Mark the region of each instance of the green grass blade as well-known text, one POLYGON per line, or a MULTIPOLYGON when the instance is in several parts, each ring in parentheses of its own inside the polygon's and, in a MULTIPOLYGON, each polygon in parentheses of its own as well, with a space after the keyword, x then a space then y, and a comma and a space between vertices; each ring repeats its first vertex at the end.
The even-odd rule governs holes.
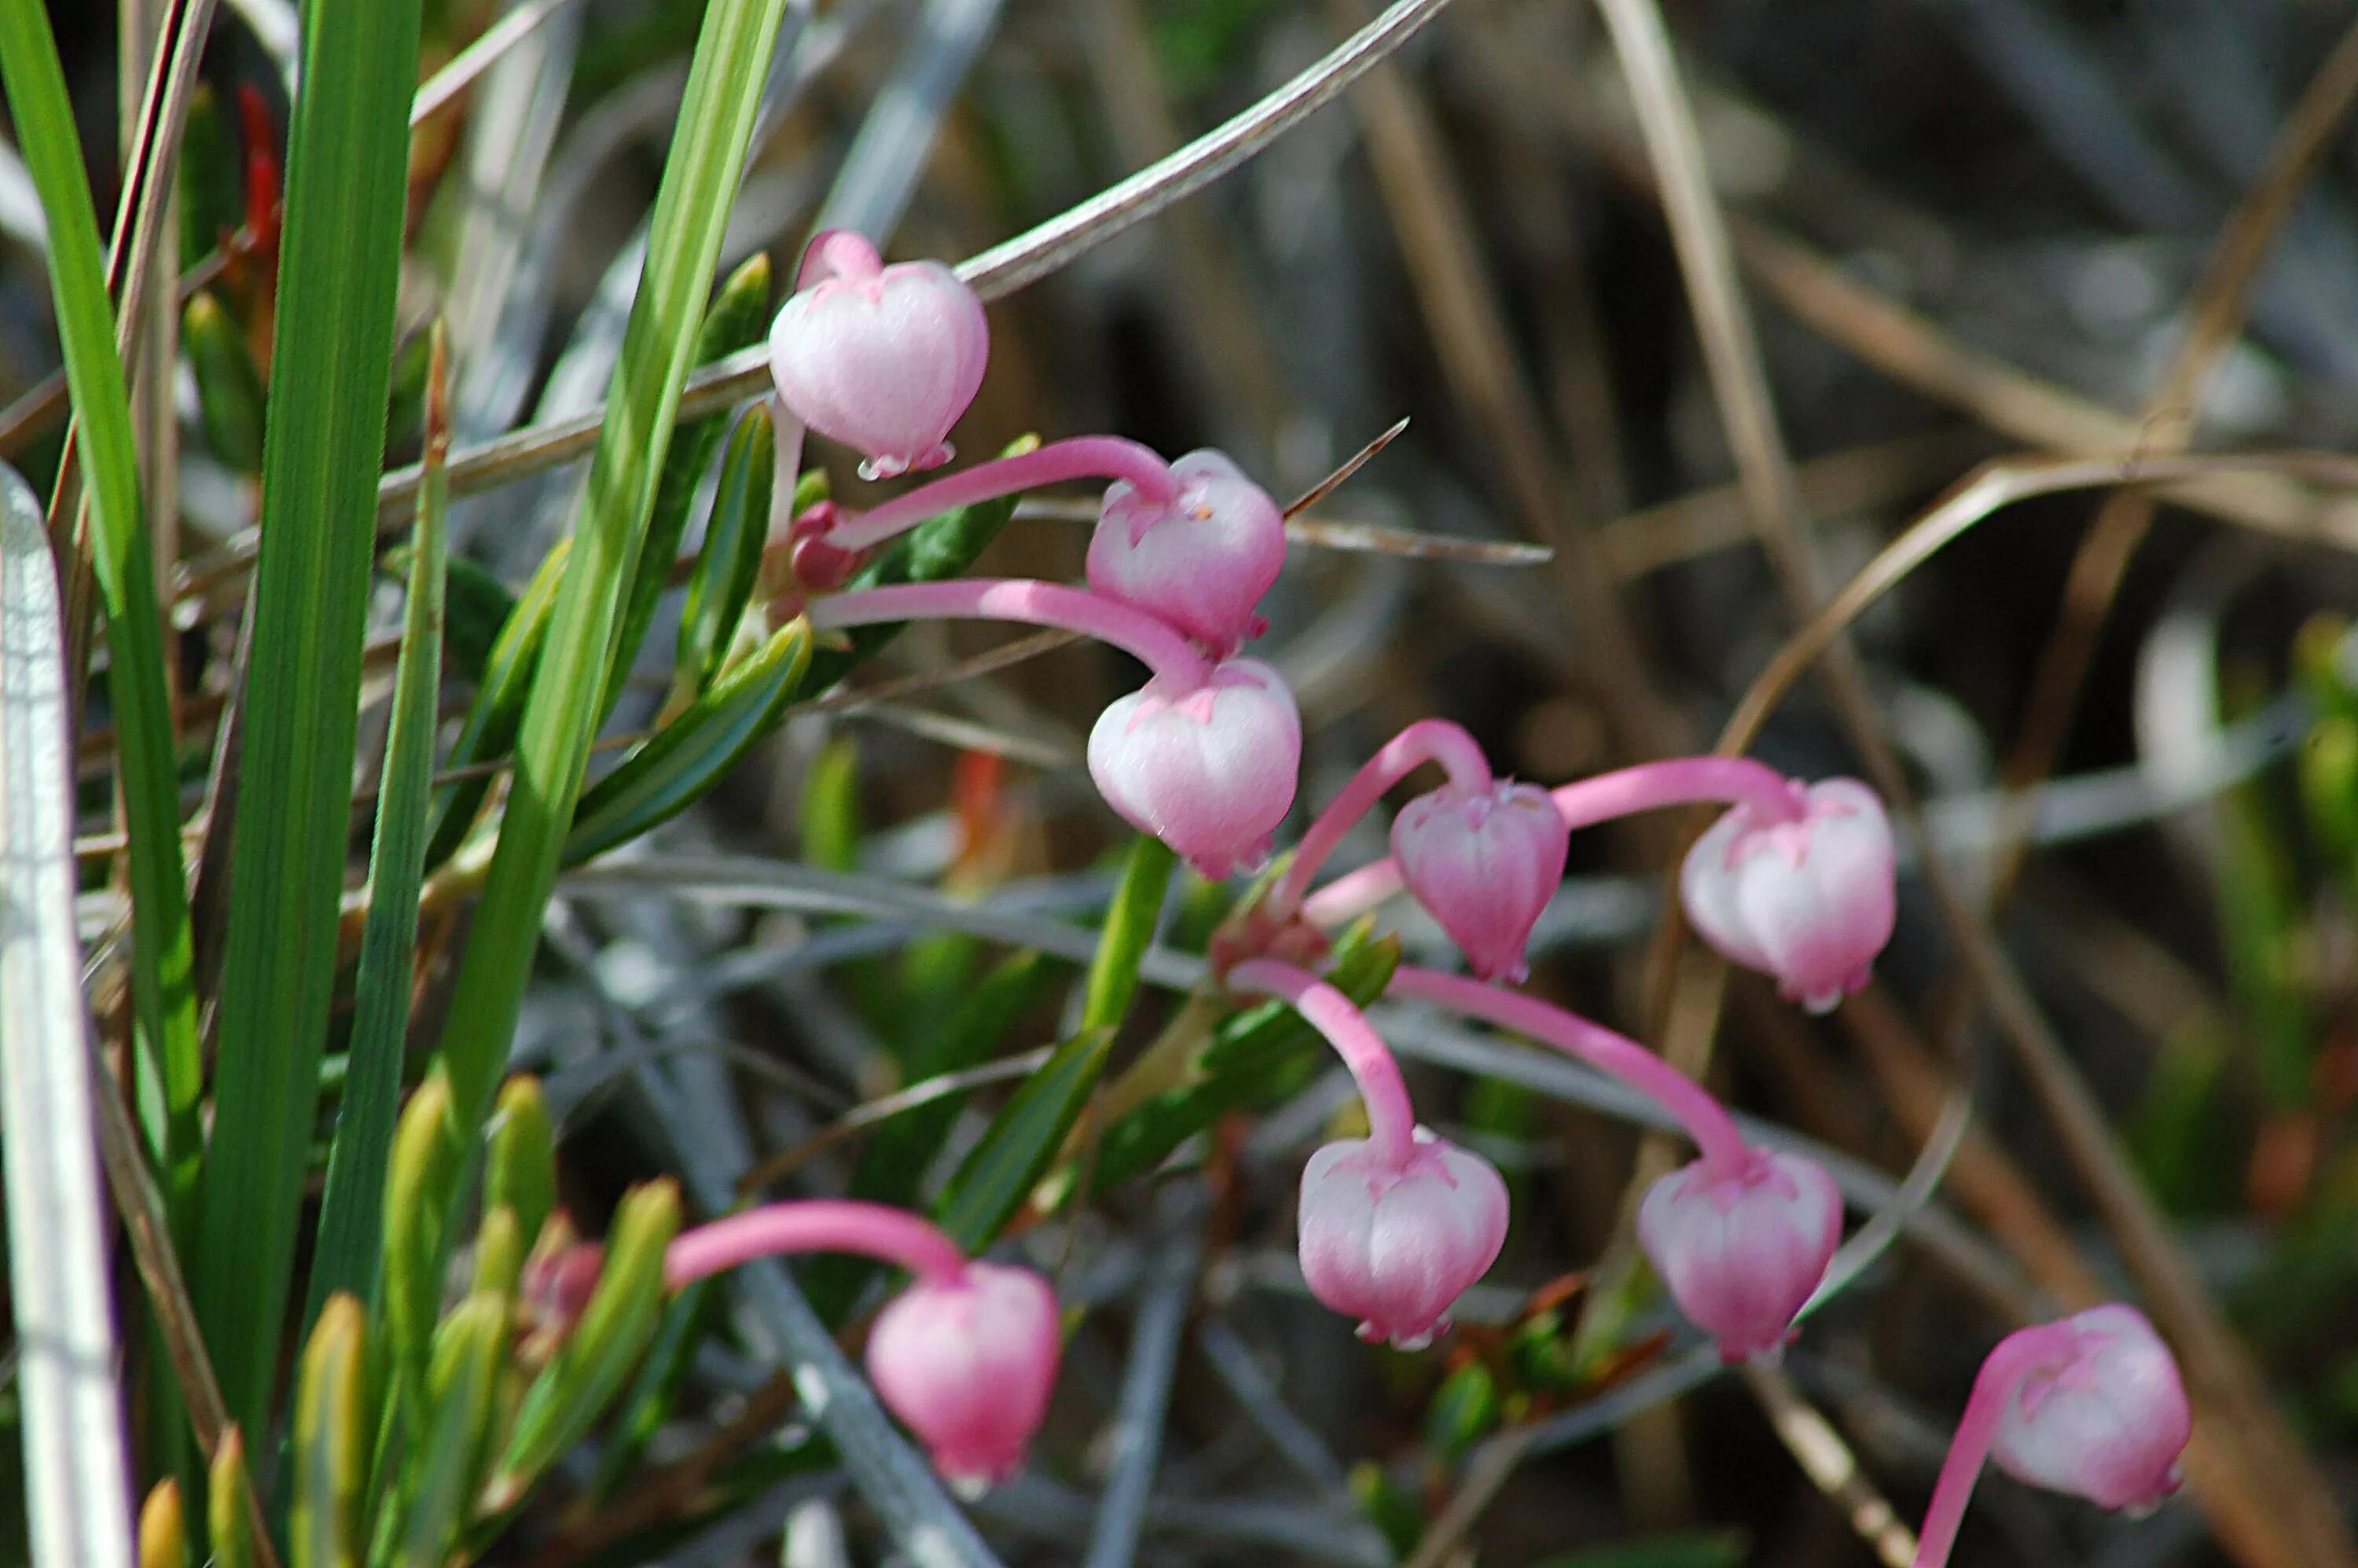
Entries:
POLYGON ((433 329, 427 445, 407 579, 407 604, 371 857, 371 899, 362 940, 347 1076, 331 1144, 306 1314, 307 1325, 330 1292, 346 1290, 364 1301, 373 1300, 378 1270, 384 1185, 397 1106, 410 995, 438 702, 445 611, 448 417, 444 410, 445 353, 441 326, 433 329))
POLYGON ((195 1185, 201 1070, 192 984, 189 914, 178 837, 176 759, 152 553, 143 516, 126 385, 117 351, 101 245, 68 92, 42 0, 0 0, 0 70, 20 147, 41 201, 50 238, 49 271, 72 406, 81 423, 81 449, 93 524, 94 568, 106 613, 110 664, 108 694, 116 727, 121 786, 128 828, 134 942, 133 994, 143 1049, 138 1063, 140 1111, 177 1221, 186 1216, 195 1185))
POLYGON ((1138 987, 1140 967, 1152 938, 1176 861, 1175 853, 1156 838, 1141 834, 1134 842, 1120 886, 1108 911, 1098 949, 1088 972, 1081 1029, 1118 1026, 1125 1016, 1138 987))
POLYGON ((511 795, 471 941, 455 983, 440 1051, 469 1142, 483 1119, 508 1046, 592 744, 607 670, 650 516, 761 92, 787 0, 715 0, 706 13, 675 138, 651 220, 648 258, 624 334, 556 611, 525 709, 511 795))
POLYGON ((421 0, 377 0, 315 11, 289 136, 276 328, 266 422, 261 531, 221 996, 215 1115, 197 1260, 196 1297, 232 1415, 248 1431, 266 1431, 265 1411, 303 1195, 337 957, 338 905, 345 877, 362 634, 374 546, 374 492, 383 455, 406 185, 407 117, 418 56, 421 0))

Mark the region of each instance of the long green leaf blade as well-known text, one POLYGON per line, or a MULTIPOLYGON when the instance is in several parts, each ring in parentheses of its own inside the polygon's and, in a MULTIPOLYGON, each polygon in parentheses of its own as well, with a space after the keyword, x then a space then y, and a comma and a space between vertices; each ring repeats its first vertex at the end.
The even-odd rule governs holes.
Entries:
POLYGON ((438 321, 431 330, 427 450, 407 580, 407 604, 371 858, 370 903, 362 939, 347 1076, 330 1150, 306 1317, 314 1318, 328 1295, 340 1290, 373 1300, 378 1270, 384 1186, 397 1107, 410 997, 438 701, 445 612, 448 416, 445 336, 438 321))
POLYGON ((266 1431, 265 1410, 302 1197, 337 955, 338 903, 345 881, 362 635, 374 543, 374 487, 382 464, 406 193, 408 109, 418 55, 421 0, 313 8, 290 133, 276 328, 265 434, 262 519, 222 977, 214 1128, 197 1262, 196 1298, 232 1415, 249 1431, 266 1431))
POLYGON ((175 752, 151 547, 142 513, 127 391, 118 354, 99 235, 65 81, 42 0, 0 0, 0 71, 23 155, 36 185, 50 235, 49 270, 70 392, 78 420, 93 524, 94 568, 106 611, 110 664, 108 693, 117 729, 120 775, 130 847, 134 1005, 144 1047, 139 1065, 139 1108, 176 1217, 185 1216, 194 1186, 201 1071, 193 994, 189 914, 179 842, 175 752))
POLYGON ((758 102, 787 0, 713 0, 699 35, 676 135, 651 219, 648 255, 609 390, 608 416, 592 463, 557 609, 526 706, 511 796, 469 946, 455 983, 440 1051, 468 1141, 484 1118, 505 1054, 587 765, 626 594, 642 547, 758 102))

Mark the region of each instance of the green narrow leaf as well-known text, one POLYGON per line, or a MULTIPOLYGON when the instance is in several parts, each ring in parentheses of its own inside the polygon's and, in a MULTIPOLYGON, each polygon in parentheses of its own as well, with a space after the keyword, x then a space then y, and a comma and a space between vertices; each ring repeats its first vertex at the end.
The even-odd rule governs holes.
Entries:
POLYGON ((805 780, 799 818, 799 834, 803 858, 808 864, 845 873, 855 869, 861 831, 859 745, 854 736, 840 733, 827 741, 812 762, 805 780))
POLYGON ((219 99, 209 84, 199 84, 191 97, 181 139, 177 181, 181 229, 181 269, 186 272, 220 246, 243 223, 243 175, 233 137, 221 112, 219 99))
POLYGON ((181 337, 197 393, 203 430, 215 457, 233 471, 252 477, 262 470, 266 396, 259 373, 241 332, 211 293, 200 291, 191 297, 184 312, 181 337))
POLYGON ((509 1327, 510 1302, 503 1294, 478 1292, 454 1309, 437 1336, 431 1375, 431 1408, 422 1423, 424 1435, 405 1477, 406 1506, 399 1568, 442 1568, 468 1519, 469 1505, 477 1491, 486 1460, 498 1377, 509 1327))
POLYGON ((208 1528, 214 1568, 256 1568, 260 1559, 254 1522, 259 1518, 258 1503, 254 1492, 239 1432, 234 1426, 223 1433, 210 1467, 208 1489, 208 1528))
MULTIPOLYGON (((517 595, 484 567, 462 557, 445 558, 445 613, 442 657, 446 679, 478 684, 483 679, 495 643, 517 604, 517 595)), ((385 550, 379 560, 381 570, 406 580, 416 554, 412 546, 404 543, 385 550)))
MULTIPOLYGON (((330 1294, 341 1290, 373 1300, 377 1280, 385 1171, 397 1109, 410 1007, 419 892, 438 704, 445 600, 448 417, 430 417, 407 587, 408 597, 371 857, 370 896, 358 965, 347 1074, 332 1134, 306 1317, 308 1321, 330 1294)), ((445 380, 442 327, 434 325, 428 404, 440 406, 445 380)))
MULTIPOLYGON (((1042 996, 1054 968, 1038 951, 1024 950, 1008 956, 974 985, 946 1026, 928 1032, 915 1042, 906 1063, 904 1084, 911 1085, 977 1066, 998 1053, 1019 1020, 1042 996)), ((856 1168, 849 1187, 851 1196, 903 1206, 914 1205, 968 1092, 945 1095, 911 1108, 874 1127, 856 1168)), ((840 1320, 881 1267, 871 1260, 844 1254, 814 1255, 798 1266, 798 1281, 816 1311, 830 1324, 840 1320)))
POLYGON ((521 1240, 529 1249, 557 1204, 556 1136, 538 1078, 528 1076, 511 1076, 501 1090, 490 1132, 484 1202, 487 1212, 504 1207, 514 1212, 521 1240))
POLYGON ((1111 1029, 1097 1029, 1074 1036, 1029 1078, 1010 1100, 961 1165, 935 1208, 935 1219, 961 1247, 973 1253, 989 1245, 1017 1211, 1055 1159, 1100 1077, 1113 1041, 1111 1029))
POLYGON ((382 1284, 384 1323, 396 1388, 410 1410, 420 1408, 432 1336, 443 1293, 444 1244, 451 1201, 463 1166, 463 1148, 457 1135, 447 1079, 434 1073, 414 1093, 396 1127, 384 1190, 382 1284))
POLYGON ((418 61, 420 0, 380 0, 337 9, 335 23, 305 28, 301 83, 291 121, 243 731, 220 999, 213 1133, 193 1284, 229 1411, 249 1431, 264 1427, 307 1175, 330 1003, 338 963, 338 905, 344 888, 365 611, 374 551, 377 479, 382 467, 406 186, 409 106, 418 61))
POLYGON ((713 1280, 705 1279, 687 1287, 667 1305, 654 1341, 621 1405, 623 1414, 600 1456, 588 1490, 592 1498, 609 1498, 640 1463, 656 1433, 668 1420, 694 1360, 694 1350, 717 1320, 725 1299, 713 1280))
POLYGON ((1155 838, 1141 834, 1134 840, 1121 881, 1108 910, 1098 947, 1089 970, 1082 1022, 1083 1029, 1118 1026, 1126 1014, 1138 987, 1140 967, 1152 938, 1176 861, 1175 853, 1155 838))
POLYGON ((665 1301, 664 1258, 680 1225, 679 1195, 676 1184, 665 1179, 635 1188, 625 1197, 617 1213, 595 1290, 578 1324, 524 1398, 504 1454, 488 1491, 488 1509, 496 1513, 513 1505, 545 1470, 583 1436, 626 1383, 654 1335, 665 1301))
MULTIPOLYGON (((696 492, 720 443, 727 419, 720 414, 680 426, 665 459, 611 663, 601 717, 611 715, 668 582, 696 492)), ((696 364, 708 364, 762 340, 769 321, 773 268, 766 253, 756 253, 724 281, 705 315, 697 343, 696 364)), ((768 488, 766 472, 761 492, 766 514, 768 488)))
MULTIPOLYGON (((1134 1109, 1111 1119, 1097 1152, 1092 1179, 1095 1190, 1105 1190, 1145 1173, 1228 1111, 1277 1102, 1299 1091, 1315 1076, 1326 1049, 1320 1035, 1285 1003, 1262 1002, 1234 1013, 1218 1026, 1191 1061, 1180 1065, 1174 1082, 1152 1092, 1134 1109)), ((1381 994, 1400 957, 1396 940, 1374 938, 1364 922, 1339 941, 1326 978, 1363 1007, 1381 994)))
POLYGON ((729 437, 704 541, 687 588, 676 643, 675 692, 691 699, 709 687, 734 643, 737 629, 753 592, 766 536, 775 457, 773 423, 759 406, 747 410, 729 437))
MULTIPOLYGON (((475 766, 504 755, 512 746, 554 611, 570 541, 560 541, 545 558, 504 617, 493 640, 468 712, 453 740, 448 760, 452 769, 475 766)), ((447 860, 465 838, 492 784, 489 776, 473 776, 441 787, 435 795, 426 863, 430 868, 447 860)))
POLYGON ((563 851, 563 864, 573 865, 637 837, 675 816, 710 791, 780 722, 783 710, 801 687, 812 649, 807 622, 798 619, 773 633, 763 645, 584 793, 563 851))
POLYGON ((356 1299, 340 1293, 326 1304, 308 1344, 297 1376, 293 1435, 294 1475, 287 1523, 291 1568, 356 1568, 361 1559, 362 1499, 369 1469, 364 1312, 356 1299))
POLYGON ((92 527, 93 567, 106 614, 109 657, 108 696, 116 726, 119 779, 128 832, 133 933, 133 999, 138 1031, 137 1096, 143 1128, 163 1180, 176 1230, 185 1241, 200 1156, 197 1113, 203 1083, 192 984, 189 913, 178 833, 177 764, 153 555, 143 514, 127 391, 117 350, 101 244, 72 111, 43 0, 0 0, 0 70, 20 148, 41 202, 49 235, 49 268, 70 394, 79 426, 92 527))
POLYGON ((453 987, 440 1052, 454 1086, 461 1130, 471 1135, 483 1121, 509 1042, 585 774, 625 595, 644 539, 673 422, 786 0, 713 0, 705 14, 674 140, 651 220, 647 261, 624 332, 556 611, 525 711, 513 789, 469 944, 453 987))

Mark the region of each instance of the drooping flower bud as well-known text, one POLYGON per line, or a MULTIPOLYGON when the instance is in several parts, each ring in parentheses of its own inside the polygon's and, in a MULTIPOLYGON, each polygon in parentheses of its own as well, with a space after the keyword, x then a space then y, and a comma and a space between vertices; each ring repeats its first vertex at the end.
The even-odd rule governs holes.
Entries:
POLYGON ((1821 1282, 1842 1235, 1842 1202, 1832 1178, 1815 1162, 1799 1156, 1752 1148, 1739 1168, 1705 1157, 1656 1182, 1641 1203, 1638 1222, 1640 1246, 1687 1318, 1717 1340, 1729 1362, 1778 1353, 1790 1336, 1795 1315, 1821 1282))
POLYGON ((987 362, 990 333, 980 299, 946 265, 929 260, 882 265, 871 244, 855 233, 837 230, 812 244, 823 274, 790 297, 774 320, 769 341, 773 377, 790 411, 811 428, 863 453, 862 475, 873 479, 937 466, 952 455, 945 438, 973 399, 987 362))
POLYGON ((1401 1349, 1420 1349, 1446 1326, 1449 1308, 1495 1261, 1507 1233, 1509 1202, 1503 1181, 1488 1162, 1419 1127, 1407 1160, 1394 1164, 1370 1141, 1338 1141, 1316 1150, 1304 1167, 1298 1210, 1299 1258, 1311 1292, 1323 1304, 1358 1321, 1361 1338, 1389 1341, 1401 1349))
POLYGON ((1132 483, 1119 481, 1109 487, 1087 556, 1087 579, 1094 591, 1155 614, 1223 656, 1264 628, 1255 610, 1282 568, 1286 546, 1283 516, 1274 501, 1219 451, 1206 449, 1184 455, 1170 466, 1179 494, 1166 505, 1151 501, 1132 483))
POLYGON ((1044 1417, 1062 1348, 1055 1297, 1046 1281, 1030 1270, 973 1261, 952 1281, 919 1280, 884 1307, 874 1324, 865 1356, 870 1375, 882 1400, 925 1444, 937 1469, 952 1482, 974 1487, 1007 1478, 1021 1469, 1026 1450, 1044 1417))
POLYGON ((1813 1011, 1827 1011, 1866 982, 1873 960, 1891 935, 1895 918, 1894 844, 1883 806, 1871 789, 1855 780, 1833 779, 1796 790, 1798 816, 1772 821, 1756 805, 1739 805, 1726 813, 1694 843, 1682 866, 1681 886, 1684 908, 1698 932, 1725 957, 1776 978, 1782 994, 1813 1011))
POLYGON ((1275 671, 1255 660, 1235 659, 1217 665, 1201 687, 1179 692, 1162 676, 1108 707, 1095 723, 1087 746, 1090 773, 1108 803, 1132 826, 1160 838, 1209 878, 1223 878, 1266 857, 1271 835, 1290 809, 1298 783, 1301 740, 1299 714, 1290 692, 1275 671))
POLYGON ((2028 1368, 2004 1405, 1991 1450, 2000 1467, 2021 1481, 2089 1499, 2107 1509, 2142 1510, 2157 1506, 2180 1486, 2179 1458, 2190 1435, 2190 1410, 2175 1360, 2142 1313, 2115 1303, 2089 1309, 2051 1326, 2070 1334, 2028 1368))
POLYGON ((1570 834, 1546 790, 1501 780, 1484 792, 1446 784, 1409 803, 1394 819, 1390 844, 1406 888, 1466 955, 1478 978, 1519 982, 1529 974, 1524 952, 1533 928, 1563 879, 1570 834))

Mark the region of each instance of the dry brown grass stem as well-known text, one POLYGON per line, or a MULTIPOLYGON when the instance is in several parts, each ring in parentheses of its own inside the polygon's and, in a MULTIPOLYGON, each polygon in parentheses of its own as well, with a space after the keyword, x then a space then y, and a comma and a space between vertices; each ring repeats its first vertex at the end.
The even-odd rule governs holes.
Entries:
MULTIPOLYGON (((2214 247, 2190 303, 2186 330, 2142 413, 2145 445, 2158 455, 2184 450, 2193 436, 2201 392, 2221 358, 2239 335, 2254 282, 2273 244, 2358 98, 2358 22, 2344 32, 2306 87, 2275 143, 2261 178, 2240 203, 2214 247)), ((2070 565, 2058 620, 2034 672, 2019 730, 2003 767, 2004 783, 2014 792, 1992 852, 1993 900, 2003 903, 2023 862, 2030 825, 2028 792, 2051 774, 2078 708, 2100 634, 2134 556, 2152 527, 2155 498, 2140 491, 2120 491, 2107 497, 2070 565)))
MULTIPOLYGON (((2104 1112, 1978 910, 1933 854, 1923 859, 1925 880, 1953 936, 1963 969, 2017 1056, 2081 1181, 2090 1193, 2158 1322, 2183 1358, 2198 1410, 2233 1433, 2228 1470, 2201 1494, 2246 1560, 2268 1568, 2358 1564, 2358 1547, 2330 1502, 2331 1492, 2270 1400, 2264 1379, 2139 1180, 2122 1157, 2104 1112)), ((1841 621, 1821 614, 1790 464, 1779 441, 1765 374, 1736 280, 1733 254, 1702 158, 1701 145, 1655 0, 1597 0, 1621 59, 1693 306, 1715 389, 1767 552, 1796 620, 1807 622, 1792 641, 1814 641, 1833 702, 1873 779, 1920 849, 1927 848, 1909 783, 1882 730, 1841 621)), ((1693 1071, 1708 1053, 1674 1035, 1665 1040, 1664 1055, 1693 1071)))

